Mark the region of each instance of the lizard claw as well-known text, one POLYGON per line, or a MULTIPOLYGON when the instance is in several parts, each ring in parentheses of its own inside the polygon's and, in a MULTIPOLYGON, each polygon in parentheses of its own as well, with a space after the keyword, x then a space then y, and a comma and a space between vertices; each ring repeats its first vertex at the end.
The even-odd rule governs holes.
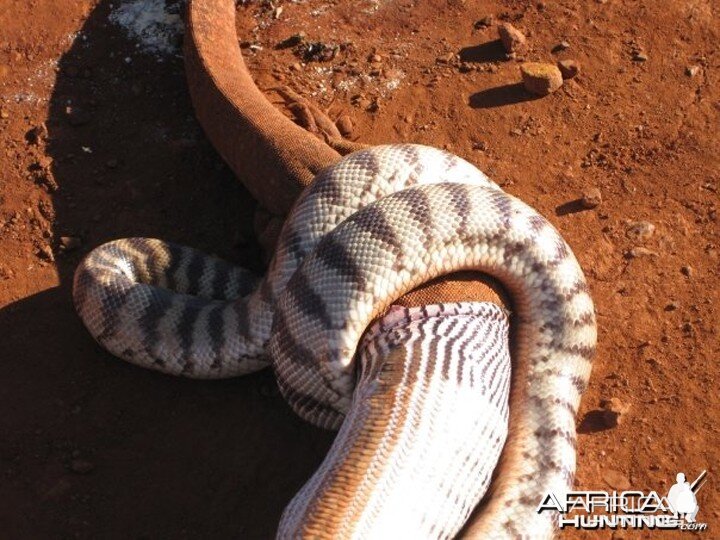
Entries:
POLYGON ((281 96, 289 110, 293 113, 298 124, 319 138, 342 155, 348 154, 361 149, 367 148, 367 145, 346 140, 342 136, 336 125, 325 112, 309 100, 305 98, 287 86, 280 86, 271 89, 281 96))

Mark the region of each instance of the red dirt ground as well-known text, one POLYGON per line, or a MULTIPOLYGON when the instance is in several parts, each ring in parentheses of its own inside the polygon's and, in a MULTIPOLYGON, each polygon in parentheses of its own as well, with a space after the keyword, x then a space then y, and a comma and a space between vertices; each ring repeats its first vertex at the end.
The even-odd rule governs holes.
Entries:
MULTIPOLYGON (((680 470, 691 479, 707 468, 708 482, 699 493, 699 521, 710 524, 703 537, 717 537, 720 524, 718 406, 718 189, 720 166, 717 129, 720 112, 718 5, 710 0, 546 2, 496 1, 309 1, 279 3, 284 9, 277 20, 266 2, 240 2, 238 28, 249 63, 262 89, 287 83, 337 116, 349 114, 355 125, 351 138, 368 143, 411 141, 447 148, 471 161, 511 192, 546 214, 572 245, 588 276, 598 310, 599 346, 592 379, 580 412, 578 489, 633 488, 666 492, 680 470), (513 23, 529 37, 525 60, 577 59, 582 73, 549 97, 533 100, 519 85, 518 59, 506 60, 494 26, 476 29, 473 24, 487 15, 513 23), (342 45, 332 60, 302 62, 291 49, 275 50, 274 45, 302 29, 307 40, 342 45), (615 397, 630 407, 617 427, 607 428, 600 420, 600 401, 615 397), (580 211, 576 199, 589 187, 599 188, 604 200, 598 208, 580 211), (655 234, 644 240, 631 238, 635 220, 655 224, 655 234), (550 52, 562 40, 571 44, 565 52, 550 52)), ((96 347, 74 313, 70 298, 72 272, 83 254, 106 240, 128 236, 153 236, 191 245, 261 270, 259 251, 251 235, 253 202, 207 142, 194 118, 179 56, 160 61, 139 52, 118 27, 107 22, 112 3, 104 0, 4 0, 0 9, 0 405, 0 528, 5 538, 266 538, 272 535, 283 507, 323 458, 333 436, 301 422, 282 401, 270 372, 222 382, 199 382, 166 377, 121 363, 96 347), (81 247, 64 250, 61 237, 80 237, 81 247)), ((566 538, 632 538, 659 535, 625 532, 565 533, 566 538)))

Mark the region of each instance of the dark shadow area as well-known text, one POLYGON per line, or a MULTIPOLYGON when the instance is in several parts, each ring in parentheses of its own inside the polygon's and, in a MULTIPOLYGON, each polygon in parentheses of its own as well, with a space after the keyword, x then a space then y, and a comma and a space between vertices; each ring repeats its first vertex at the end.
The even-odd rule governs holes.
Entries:
POLYGON ((506 52, 500 39, 476 45, 462 48, 459 54, 461 62, 485 63, 502 61, 506 60, 506 52))
POLYGON ((557 216, 562 216, 587 210, 587 208, 583 206, 582 199, 576 199, 559 205, 555 208, 555 212, 557 216))
POLYGON ((272 538, 283 508, 321 462, 335 434, 313 428, 295 416, 279 395, 271 371, 225 381, 195 381, 165 376, 128 365, 98 348, 75 315, 71 300, 72 274, 81 258, 95 246, 114 238, 148 235, 193 246, 261 272, 259 250, 251 239, 253 202, 206 140, 194 117, 180 57, 161 61, 141 53, 108 19, 111 1, 99 1, 60 63, 47 120, 46 152, 52 161, 48 171, 58 188, 53 193, 53 243, 60 286, 23 299, 0 310, 0 410, 0 458, 3 468, 0 497, 4 538, 272 538), (80 237, 81 247, 63 254, 59 248, 61 236, 80 237))
POLYGON ((471 95, 469 99, 469 105, 473 108, 494 108, 539 99, 539 97, 528 92, 524 87, 522 83, 515 83, 496 87, 481 91, 471 95))
POLYGON ((578 426, 578 433, 583 434, 589 434, 607 430, 615 426, 608 425, 607 415, 607 411, 599 410, 595 410, 587 413, 578 426))

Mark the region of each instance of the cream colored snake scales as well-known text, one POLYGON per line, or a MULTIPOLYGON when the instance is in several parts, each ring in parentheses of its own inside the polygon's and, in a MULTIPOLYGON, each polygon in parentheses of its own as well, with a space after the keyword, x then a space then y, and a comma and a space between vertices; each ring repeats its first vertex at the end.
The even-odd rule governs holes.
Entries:
POLYGON ((561 492, 571 486, 575 468, 575 414, 589 375, 596 338, 595 315, 583 274, 567 244, 542 216, 495 185, 472 165, 448 153, 417 145, 389 145, 356 152, 320 173, 296 203, 286 223, 266 277, 258 281, 243 270, 190 249, 151 239, 116 240, 93 250, 75 272, 74 303, 88 330, 103 347, 127 361, 168 373, 200 378, 221 378, 244 374, 273 364, 283 394, 298 415, 319 426, 337 429, 348 416, 325 462, 285 510, 279 537, 451 537, 457 533, 487 488, 500 451, 502 455, 487 503, 465 532, 474 537, 545 537, 553 535, 555 516, 535 512, 541 496, 548 491, 561 492), (498 277, 514 300, 513 387, 509 390, 507 315, 491 304, 469 303, 410 309, 393 308, 362 338, 365 329, 400 296, 436 276, 472 268, 498 277), (509 434, 507 430, 507 393, 510 397, 509 434))

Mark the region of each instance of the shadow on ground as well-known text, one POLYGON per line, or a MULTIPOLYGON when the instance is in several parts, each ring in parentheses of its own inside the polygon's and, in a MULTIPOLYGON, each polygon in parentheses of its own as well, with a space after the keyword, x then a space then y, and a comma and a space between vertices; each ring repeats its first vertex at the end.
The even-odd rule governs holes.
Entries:
POLYGON ((206 141, 194 118, 180 57, 160 62, 138 52, 107 19, 111 2, 101 0, 62 59, 47 121, 47 154, 53 159, 50 171, 58 187, 53 196, 55 246, 61 236, 80 236, 83 246, 56 259, 61 286, 24 299, 0 310, 0 326, 3 330, 0 438, 3 480, 0 486, 4 535, 10 538, 185 538, 272 537, 284 506, 322 460, 334 434, 316 430, 295 417, 279 396, 271 373, 266 372, 234 380, 207 382, 178 379, 145 371, 114 359, 95 345, 74 313, 71 302, 72 272, 83 255, 106 240, 129 236, 153 236, 188 244, 260 270, 258 252, 249 235, 253 203, 206 141))
POLYGON ((491 88, 472 94, 469 99, 469 105, 473 108, 493 108, 539 99, 539 97, 529 93, 524 87, 522 83, 514 83, 491 88))

